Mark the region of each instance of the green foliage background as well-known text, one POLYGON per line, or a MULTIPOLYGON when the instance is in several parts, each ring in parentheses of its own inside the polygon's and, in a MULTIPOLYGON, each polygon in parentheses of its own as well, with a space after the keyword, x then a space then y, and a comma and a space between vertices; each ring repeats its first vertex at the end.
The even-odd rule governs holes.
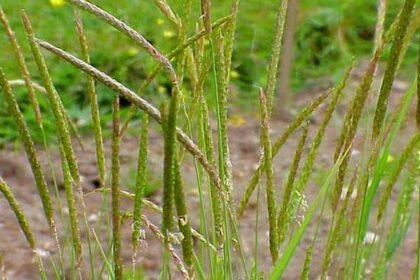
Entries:
MULTIPOLYGON (((292 72, 292 87, 294 91, 301 91, 308 87, 330 85, 338 81, 345 67, 353 57, 359 58, 371 55, 373 44, 377 7, 377 0, 348 0, 338 3, 334 0, 300 0, 299 5, 299 13, 297 21, 294 68, 292 72)), ((258 87, 265 83, 265 74, 272 50, 272 39, 278 1, 264 0, 248 0, 241 2, 233 61, 234 76, 232 82, 236 86, 232 93, 232 101, 241 106, 255 106, 258 102, 258 87)), ((132 88, 136 89, 155 64, 145 52, 137 48, 126 38, 120 35, 110 27, 96 21, 92 16, 85 14, 84 18, 92 62, 95 66, 132 88)), ((59 46, 76 54, 80 52, 74 27, 73 14, 69 5, 58 8, 52 7, 47 0, 38 1, 28 0, 6 0, 1 3, 24 50, 30 48, 25 41, 19 14, 20 10, 24 8, 31 11, 31 16, 37 36, 48 41, 56 42, 59 46)), ((93 2, 126 21, 160 49, 163 53, 167 53, 177 45, 174 29, 151 1, 128 1, 98 0, 93 2)), ((89 122, 88 99, 85 89, 85 78, 73 66, 60 62, 58 58, 46 54, 53 79, 57 88, 70 115, 83 131, 85 124, 89 122)), ((0 33, 0 63, 10 78, 21 79, 4 32, 0 33)), ((0 125, 5 128, 0 131, 0 143, 12 141, 16 136, 2 100, 0 100, 0 125)), ((170 83, 161 76, 147 90, 149 100, 167 91, 170 83)), ((111 102, 112 94, 98 94, 99 104, 102 111, 104 123, 111 120, 111 102)), ((15 91, 30 126, 36 124, 31 110, 24 109, 29 104, 23 89, 15 91)), ((213 0, 213 19, 219 18, 230 9, 230 1, 213 0)), ((402 4, 401 0, 389 2, 385 24, 386 29, 402 4)), ((403 69, 415 61, 415 48, 413 43, 403 64, 403 69)), ((178 13, 182 13, 182 1, 167 1, 178 13)), ((27 59, 34 81, 40 81, 32 61, 27 59)), ((194 0, 193 14, 194 20, 199 17, 199 2, 194 0)), ((41 108, 45 117, 49 119, 48 107, 41 97, 41 108)), ((111 91, 102 85, 98 85, 98 92, 111 91)), ((47 132, 52 130, 52 126, 47 123, 45 128, 47 132)), ((35 133, 34 138, 38 141, 42 136, 35 133)))

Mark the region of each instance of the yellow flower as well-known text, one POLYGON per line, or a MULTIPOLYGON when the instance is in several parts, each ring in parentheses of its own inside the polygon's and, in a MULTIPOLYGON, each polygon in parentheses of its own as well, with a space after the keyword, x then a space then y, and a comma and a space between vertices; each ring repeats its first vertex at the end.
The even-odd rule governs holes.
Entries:
POLYGON ((233 69, 230 73, 230 77, 233 79, 235 79, 239 77, 240 76, 238 72, 234 70, 233 69))
POLYGON ((163 35, 165 38, 171 38, 175 36, 175 33, 173 31, 169 30, 164 30, 163 35))
POLYGON ((158 86, 157 88, 157 92, 160 94, 162 94, 166 93, 166 88, 162 86, 158 86))
POLYGON ((157 21, 157 25, 163 25, 164 24, 164 20, 162 18, 158 18, 157 21))
POLYGON ((129 56, 133 56, 137 55, 139 51, 138 49, 134 47, 129 47, 131 48, 128 48, 127 52, 129 56))
POLYGON ((61 6, 65 5, 65 0, 50 0, 50 4, 54 7, 63 7, 61 6))

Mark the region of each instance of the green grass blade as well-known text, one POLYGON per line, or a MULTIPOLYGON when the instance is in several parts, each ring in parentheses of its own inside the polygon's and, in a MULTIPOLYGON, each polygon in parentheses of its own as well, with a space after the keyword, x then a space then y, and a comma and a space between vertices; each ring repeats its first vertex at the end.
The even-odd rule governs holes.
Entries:
MULTIPOLYGON (((370 215, 376 193, 384 173, 385 167, 391 146, 395 139, 408 110, 410 102, 415 92, 414 82, 405 95, 401 108, 398 112, 396 121, 392 124, 391 132, 385 143, 374 168, 372 172, 372 178, 366 191, 366 195, 364 196, 359 221, 357 239, 357 249, 361 241, 365 236, 370 215)), ((355 279, 360 276, 361 257, 360 250, 357 250, 354 266, 354 275, 355 279)))

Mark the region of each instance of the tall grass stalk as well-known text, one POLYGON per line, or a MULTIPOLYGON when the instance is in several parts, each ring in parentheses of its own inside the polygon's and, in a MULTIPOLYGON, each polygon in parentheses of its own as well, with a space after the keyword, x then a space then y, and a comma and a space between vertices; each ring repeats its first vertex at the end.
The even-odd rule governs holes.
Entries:
POLYGON ((34 236, 29 224, 29 223, 21 207, 12 192, 10 188, 2 178, 0 176, 0 191, 3 195, 7 201, 15 215, 17 219, 21 229, 31 249, 34 251, 36 250, 36 245, 34 236))
POLYGON ((276 25, 274 34, 273 51, 271 56, 271 60, 269 66, 266 86, 265 91, 267 98, 268 105, 269 111, 270 116, 273 109, 273 102, 274 94, 277 83, 278 70, 281 54, 283 38, 283 33, 286 20, 286 16, 288 7, 288 1, 281 1, 277 15, 276 25))
POLYGON ((13 51, 16 57, 17 63, 21 71, 24 83, 28 92, 29 99, 33 110, 35 115, 35 119, 39 127, 42 127, 42 118, 41 113, 35 91, 35 87, 31 80, 30 76, 29 71, 25 62, 25 59, 20 46, 15 35, 3 10, 0 5, 0 20, 5 30, 10 42, 12 46, 13 51))
POLYGON ((218 159, 219 171, 225 191, 229 197, 229 203, 233 203, 232 196, 232 183, 231 166, 227 130, 227 122, 228 118, 227 113, 227 107, 228 93, 227 88, 225 59, 224 54, 224 44, 225 42, 222 34, 220 30, 217 30, 215 37, 215 54, 214 69, 213 69, 216 81, 216 93, 215 97, 217 103, 216 108, 218 127, 218 153, 219 157, 218 159))
POLYGON ((54 217, 54 211, 51 198, 40 163, 33 141, 26 123, 20 110, 18 104, 2 69, 0 67, 0 84, 3 90, 3 94, 8 106, 8 109, 13 117, 17 125, 19 134, 21 139, 34 176, 38 192, 40 196, 44 211, 48 224, 54 235, 57 235, 56 225, 54 217))
POLYGON ((282 200, 279 208, 277 222, 278 226, 279 244, 280 245, 282 244, 286 237, 289 216, 291 215, 290 210, 289 204, 294 190, 295 185, 294 183, 297 176, 298 169, 302 156, 307 138, 308 132, 309 123, 305 123, 297 145, 293 159, 284 189, 282 200))
POLYGON ((278 257, 279 237, 278 227, 276 215, 277 214, 275 185, 273 171, 271 139, 269 133, 269 120, 268 105, 267 98, 262 89, 260 91, 261 123, 261 144, 264 155, 265 160, 266 182, 266 192, 267 208, 269 224, 269 240, 272 262, 275 263, 278 257))
POLYGON ((94 15, 100 19, 106 22, 115 28, 120 32, 124 34, 149 53, 150 56, 160 64, 168 73, 170 79, 173 84, 174 88, 179 91, 178 86, 178 79, 174 69, 168 58, 162 54, 147 40, 140 34, 128 25, 122 21, 118 19, 111 14, 103 10, 91 3, 84 0, 69 0, 70 3, 94 15))
POLYGON ((181 243, 182 243, 183 259, 189 273, 190 278, 194 278, 193 263, 193 253, 194 255, 193 246, 193 242, 191 228, 188 214, 187 213, 187 208, 185 199, 185 195, 182 177, 179 162, 175 162, 174 170, 175 172, 174 197, 175 206, 177 214, 178 220, 178 226, 183 236, 181 243))
POLYGON ((389 57, 387 63, 385 70, 376 108, 372 134, 373 140, 376 140, 381 130, 383 121, 384 120, 387 108, 389 95, 391 91, 392 83, 393 85, 394 78, 400 58, 400 54, 405 38, 406 32, 411 20, 414 9, 415 4, 416 0, 406 0, 405 2, 398 21, 395 34, 393 39, 389 57))
MULTIPOLYGON (((210 182, 210 191, 212 212, 216 241, 215 243, 219 246, 221 246, 223 242, 223 227, 222 200, 220 195, 214 183, 210 182)), ((204 141, 205 149, 208 160, 211 164, 215 165, 215 160, 214 155, 212 135, 210 126, 209 115, 207 104, 203 96, 201 96, 201 103, 200 101, 201 111, 200 109, 201 116, 202 136, 204 141)))
POLYGON ((38 253, 38 249, 36 247, 36 240, 33 234, 33 232, 25 215, 21 207, 7 183, 0 176, 0 191, 8 203, 11 209, 14 213, 17 219, 19 226, 23 233, 27 241, 30 248, 31 248, 37 263, 41 279, 46 279, 46 272, 41 258, 38 253))
MULTIPOLYGON (((99 176, 100 183, 102 187, 105 185, 106 175, 106 171, 104 151, 104 146, 103 142, 101 124, 96 91, 95 86, 95 81, 93 77, 89 75, 86 75, 87 83, 87 91, 89 98, 91 115, 92 125, 94 130, 96 153, 96 157, 97 165, 99 176)), ((81 54, 82 58, 86 63, 90 64, 90 58, 88 45, 86 36, 84 30, 82 18, 76 9, 74 12, 75 15, 76 27, 79 39, 81 50, 81 54)))
POLYGON ((147 174, 148 148, 149 126, 148 115, 144 113, 142 116, 139 145, 137 168, 135 191, 134 203, 133 216, 132 244, 133 250, 133 274, 135 270, 136 257, 137 253, 137 249, 139 245, 141 236, 141 223, 142 203, 144 196, 144 192, 147 182, 147 174))
POLYGON ((226 75, 226 82, 228 86, 230 82, 232 58, 236 30, 237 22, 237 18, 239 10, 239 0, 232 0, 231 11, 230 11, 232 18, 225 28, 224 34, 225 40, 225 51, 224 55, 225 59, 226 75))
POLYGON ((386 14, 387 6, 387 0, 379 0, 378 3, 377 14, 377 18, 375 30, 375 33, 374 44, 376 50, 382 43, 384 30, 384 23, 386 14))
POLYGON ((35 38, 30 21, 25 11, 22 11, 22 18, 30 47, 40 75, 47 93, 48 99, 51 105, 58 132, 58 138, 63 147, 71 174, 77 185, 80 185, 80 178, 77 163, 70 138, 68 123, 65 118, 60 99, 51 79, 46 63, 35 39, 35 38))
POLYGON ((115 279, 119 280, 122 279, 122 273, 123 269, 121 255, 121 227, 120 204, 120 161, 119 157, 120 149, 120 110, 119 97, 116 97, 113 104, 113 113, 112 146, 112 172, 111 176, 112 180, 111 184, 112 192, 112 213, 113 253, 114 269, 115 279))
POLYGON ((201 0, 201 19, 202 17, 204 27, 207 33, 209 34, 212 32, 211 25, 211 7, 210 0, 201 0))
MULTIPOLYGON (((334 159, 336 162, 341 152, 341 154, 349 148, 353 143, 362 113, 364 107, 369 94, 377 64, 383 48, 379 47, 375 52, 369 63, 368 67, 363 76, 357 88, 348 110, 345 116, 339 138, 334 153, 334 159)), ((333 209, 336 209, 340 198, 350 158, 348 154, 346 155, 340 167, 339 171, 333 191, 332 203, 333 209)))
POLYGON ((169 122, 170 115, 168 105, 165 101, 161 107, 161 112, 163 120, 162 127, 164 138, 163 182, 162 208, 161 229, 164 239, 164 248, 162 266, 162 273, 161 277, 164 279, 170 279, 169 253, 168 249, 170 233, 173 228, 174 223, 172 218, 174 214, 174 195, 175 173, 174 171, 176 147, 171 132, 169 122))
POLYGON ((80 274, 80 267, 82 259, 82 247, 80 235, 79 230, 79 226, 77 209, 73 191, 73 184, 71 176, 68 165, 66 160, 63 146, 60 143, 59 148, 62 168, 64 189, 66 194, 67 204, 69 211, 70 228, 72 241, 72 244, 76 259, 78 271, 80 274))
POLYGON ((417 102, 416 115, 416 119, 417 127, 420 131, 420 38, 418 38, 417 41, 418 58, 417 61, 417 102))
POLYGON ((235 209, 233 197, 232 167, 230 157, 227 130, 227 96, 228 92, 227 88, 225 59, 224 54, 225 43, 222 32, 218 29, 215 34, 214 39, 209 37, 211 52, 211 57, 213 64, 213 73, 216 107, 216 114, 218 129, 218 159, 219 175, 223 189, 227 196, 223 204, 222 204, 224 216, 223 220, 224 222, 223 226, 224 230, 223 260, 224 268, 223 272, 226 277, 233 277, 232 270, 232 250, 234 242, 238 245, 242 254, 241 246, 238 239, 236 226, 237 222, 236 213, 232 210, 235 209))
POLYGON ((166 17, 176 28, 179 28, 180 26, 180 20, 176 14, 174 12, 169 5, 166 0, 153 0, 153 1, 155 4, 166 17))

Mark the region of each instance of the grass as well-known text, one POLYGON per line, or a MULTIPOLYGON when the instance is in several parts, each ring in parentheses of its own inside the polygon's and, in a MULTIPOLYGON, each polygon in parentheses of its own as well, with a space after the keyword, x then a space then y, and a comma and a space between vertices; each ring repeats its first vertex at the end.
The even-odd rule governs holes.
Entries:
MULTIPOLYGON (((321 74, 339 56, 347 57, 358 51, 372 54, 367 70, 363 74, 354 93, 346 97, 353 62, 343 71, 338 69, 347 59, 339 60, 337 68, 330 68, 338 82, 336 86, 317 97, 295 117, 274 142, 270 133, 274 99, 287 3, 266 5, 277 9, 277 18, 268 16, 262 27, 271 26, 261 34, 247 35, 247 27, 258 6, 252 1, 242 5, 238 1, 214 3, 204 0, 199 4, 192 1, 176 4, 163 0, 130 6, 123 14, 123 6, 114 1, 105 1, 99 6, 83 0, 69 0, 62 8, 49 10, 50 15, 35 26, 27 14, 36 15, 46 8, 33 1, 6 2, 1 13, 1 21, 17 61, 0 58, 0 84, 10 117, 2 122, 18 127, 16 136, 7 136, 23 144, 32 169, 47 222, 59 254, 46 265, 38 252, 36 236, 10 187, 0 177, 0 190, 9 204, 37 260, 41 278, 64 278, 68 263, 73 263, 70 278, 91 278, 128 279, 147 278, 138 265, 138 259, 144 252, 141 246, 145 232, 153 234, 159 242, 162 253, 160 279, 213 279, 281 279, 291 268, 291 263, 310 228, 315 228, 305 259, 300 265, 302 279, 308 279, 314 265, 314 250, 324 218, 329 223, 320 278, 363 279, 373 275, 379 279, 392 279, 392 269, 399 269, 398 251, 419 210, 411 199, 420 179, 418 170, 420 139, 418 130, 414 131, 402 152, 392 153, 398 159, 392 169, 387 162, 396 145, 405 141, 402 129, 418 87, 418 77, 401 97, 399 107, 387 111, 390 90, 401 65, 412 60, 413 39, 418 9, 412 0, 405 0, 404 4, 386 7, 387 20, 376 36, 381 38, 372 49, 359 42, 369 31, 356 28, 358 34, 346 33, 344 24, 354 25, 354 6, 371 9, 371 2, 344 2, 338 9, 316 10, 310 38, 298 41, 298 45, 318 47, 308 56, 321 74), (238 205, 235 200, 236 183, 233 179, 234 159, 228 132, 229 110, 232 106, 230 84, 234 83, 245 89, 241 81, 260 88, 260 161, 238 205), (90 104, 86 119, 92 127, 100 185, 96 195, 101 195, 104 205, 101 216, 106 229, 101 231, 89 225, 80 172, 74 149, 71 112, 80 101, 60 92, 86 86, 88 94, 77 97, 90 104), (34 130, 39 130, 45 149, 59 149, 69 216, 67 220, 61 207, 54 209, 54 202, 61 199, 50 194, 38 157, 41 149, 33 140, 37 135, 34 130), (148 139, 152 125, 161 127, 164 146, 162 166, 163 198, 159 207, 146 199, 148 185, 156 185, 149 175, 147 160, 151 153, 148 139), (132 172, 134 187, 125 190, 121 174, 120 153, 124 145, 123 136, 137 111, 141 116, 136 173, 132 172), (329 139, 326 131, 342 100, 349 100, 335 149, 327 150, 332 163, 325 167, 324 176, 313 176, 322 143, 329 139), (298 131, 302 131, 284 188, 279 188, 274 161, 283 146, 298 131), (243 242, 247 238, 240 225, 254 190, 258 195, 255 229, 254 251, 246 250, 243 242), (192 213, 182 170, 191 163, 191 158, 196 172, 192 173, 199 202, 198 213, 192 213), (372 84, 381 60, 387 62, 374 112, 363 110, 370 96, 377 96, 372 84), (112 57, 117 68, 110 69, 96 58, 115 49, 127 49, 127 58, 112 57), (125 244, 123 225, 131 222, 131 268, 123 259, 125 244), (351 156, 357 134, 366 139, 361 157, 355 159, 351 156), (23 24, 8 21, 10 11, 20 6, 27 8, 22 13, 23 24), (383 238, 370 243, 366 241, 369 227, 381 231, 383 238), (108 132, 112 139, 112 157, 106 159, 103 142, 108 132), (324 108, 322 121, 315 127, 309 121, 320 107, 324 108), (307 190, 314 180, 321 185, 315 198, 307 197, 307 190), (259 251, 269 247, 272 263, 260 261, 259 251), (251 80, 233 81, 232 72, 239 71, 242 79, 252 67, 251 80), (251 36, 253 44, 250 67, 239 70, 250 61, 245 52, 251 36), (150 220, 146 208, 160 214, 159 226, 150 220), (62 20, 54 34, 46 27, 54 22, 55 15, 62 20), (56 215, 60 223, 69 225, 69 233, 56 230, 56 215), (20 88, 11 88, 13 76, 24 78, 20 88), (134 200, 134 206, 127 211, 122 202, 126 197, 134 200), (260 236, 259 227, 267 227, 269 241, 260 236), (103 122, 112 121, 112 132, 103 131, 103 122), (324 34, 332 31, 339 36, 339 43, 324 34), (391 192, 399 193, 395 207, 391 202, 391 192), (112 100, 112 118, 100 113, 108 110, 112 100), (65 39, 56 38, 59 30, 69 34, 65 39), (267 69, 257 64, 261 61, 271 60, 267 69), (155 95, 164 84, 168 94, 155 95), (59 75, 78 77, 67 82, 59 75), (214 117, 217 127, 214 133, 210 127, 214 117), (161 25, 164 34, 152 34, 161 25), (265 213, 268 225, 260 223, 265 213), (265 191, 266 201, 260 199, 260 193, 265 191), (309 134, 311 127, 317 130, 314 135, 309 134), (112 163, 109 171, 106 166, 106 161, 112 163), (70 244, 59 239, 64 235, 70 244), (376 224, 370 217, 376 213, 376 224), (275 38, 265 39, 271 32, 275 38), (100 252, 101 259, 96 258, 95 252, 100 252), (135 78, 130 79, 129 68, 135 78), (33 80, 42 84, 35 87, 33 80)), ((303 0, 302 13, 310 14, 308 2, 303 0)), ((412 273, 414 280, 418 272, 418 262, 412 273)), ((330 1, 316 1, 320 8, 330 1)), ((363 28, 375 28, 374 22, 363 28)))

